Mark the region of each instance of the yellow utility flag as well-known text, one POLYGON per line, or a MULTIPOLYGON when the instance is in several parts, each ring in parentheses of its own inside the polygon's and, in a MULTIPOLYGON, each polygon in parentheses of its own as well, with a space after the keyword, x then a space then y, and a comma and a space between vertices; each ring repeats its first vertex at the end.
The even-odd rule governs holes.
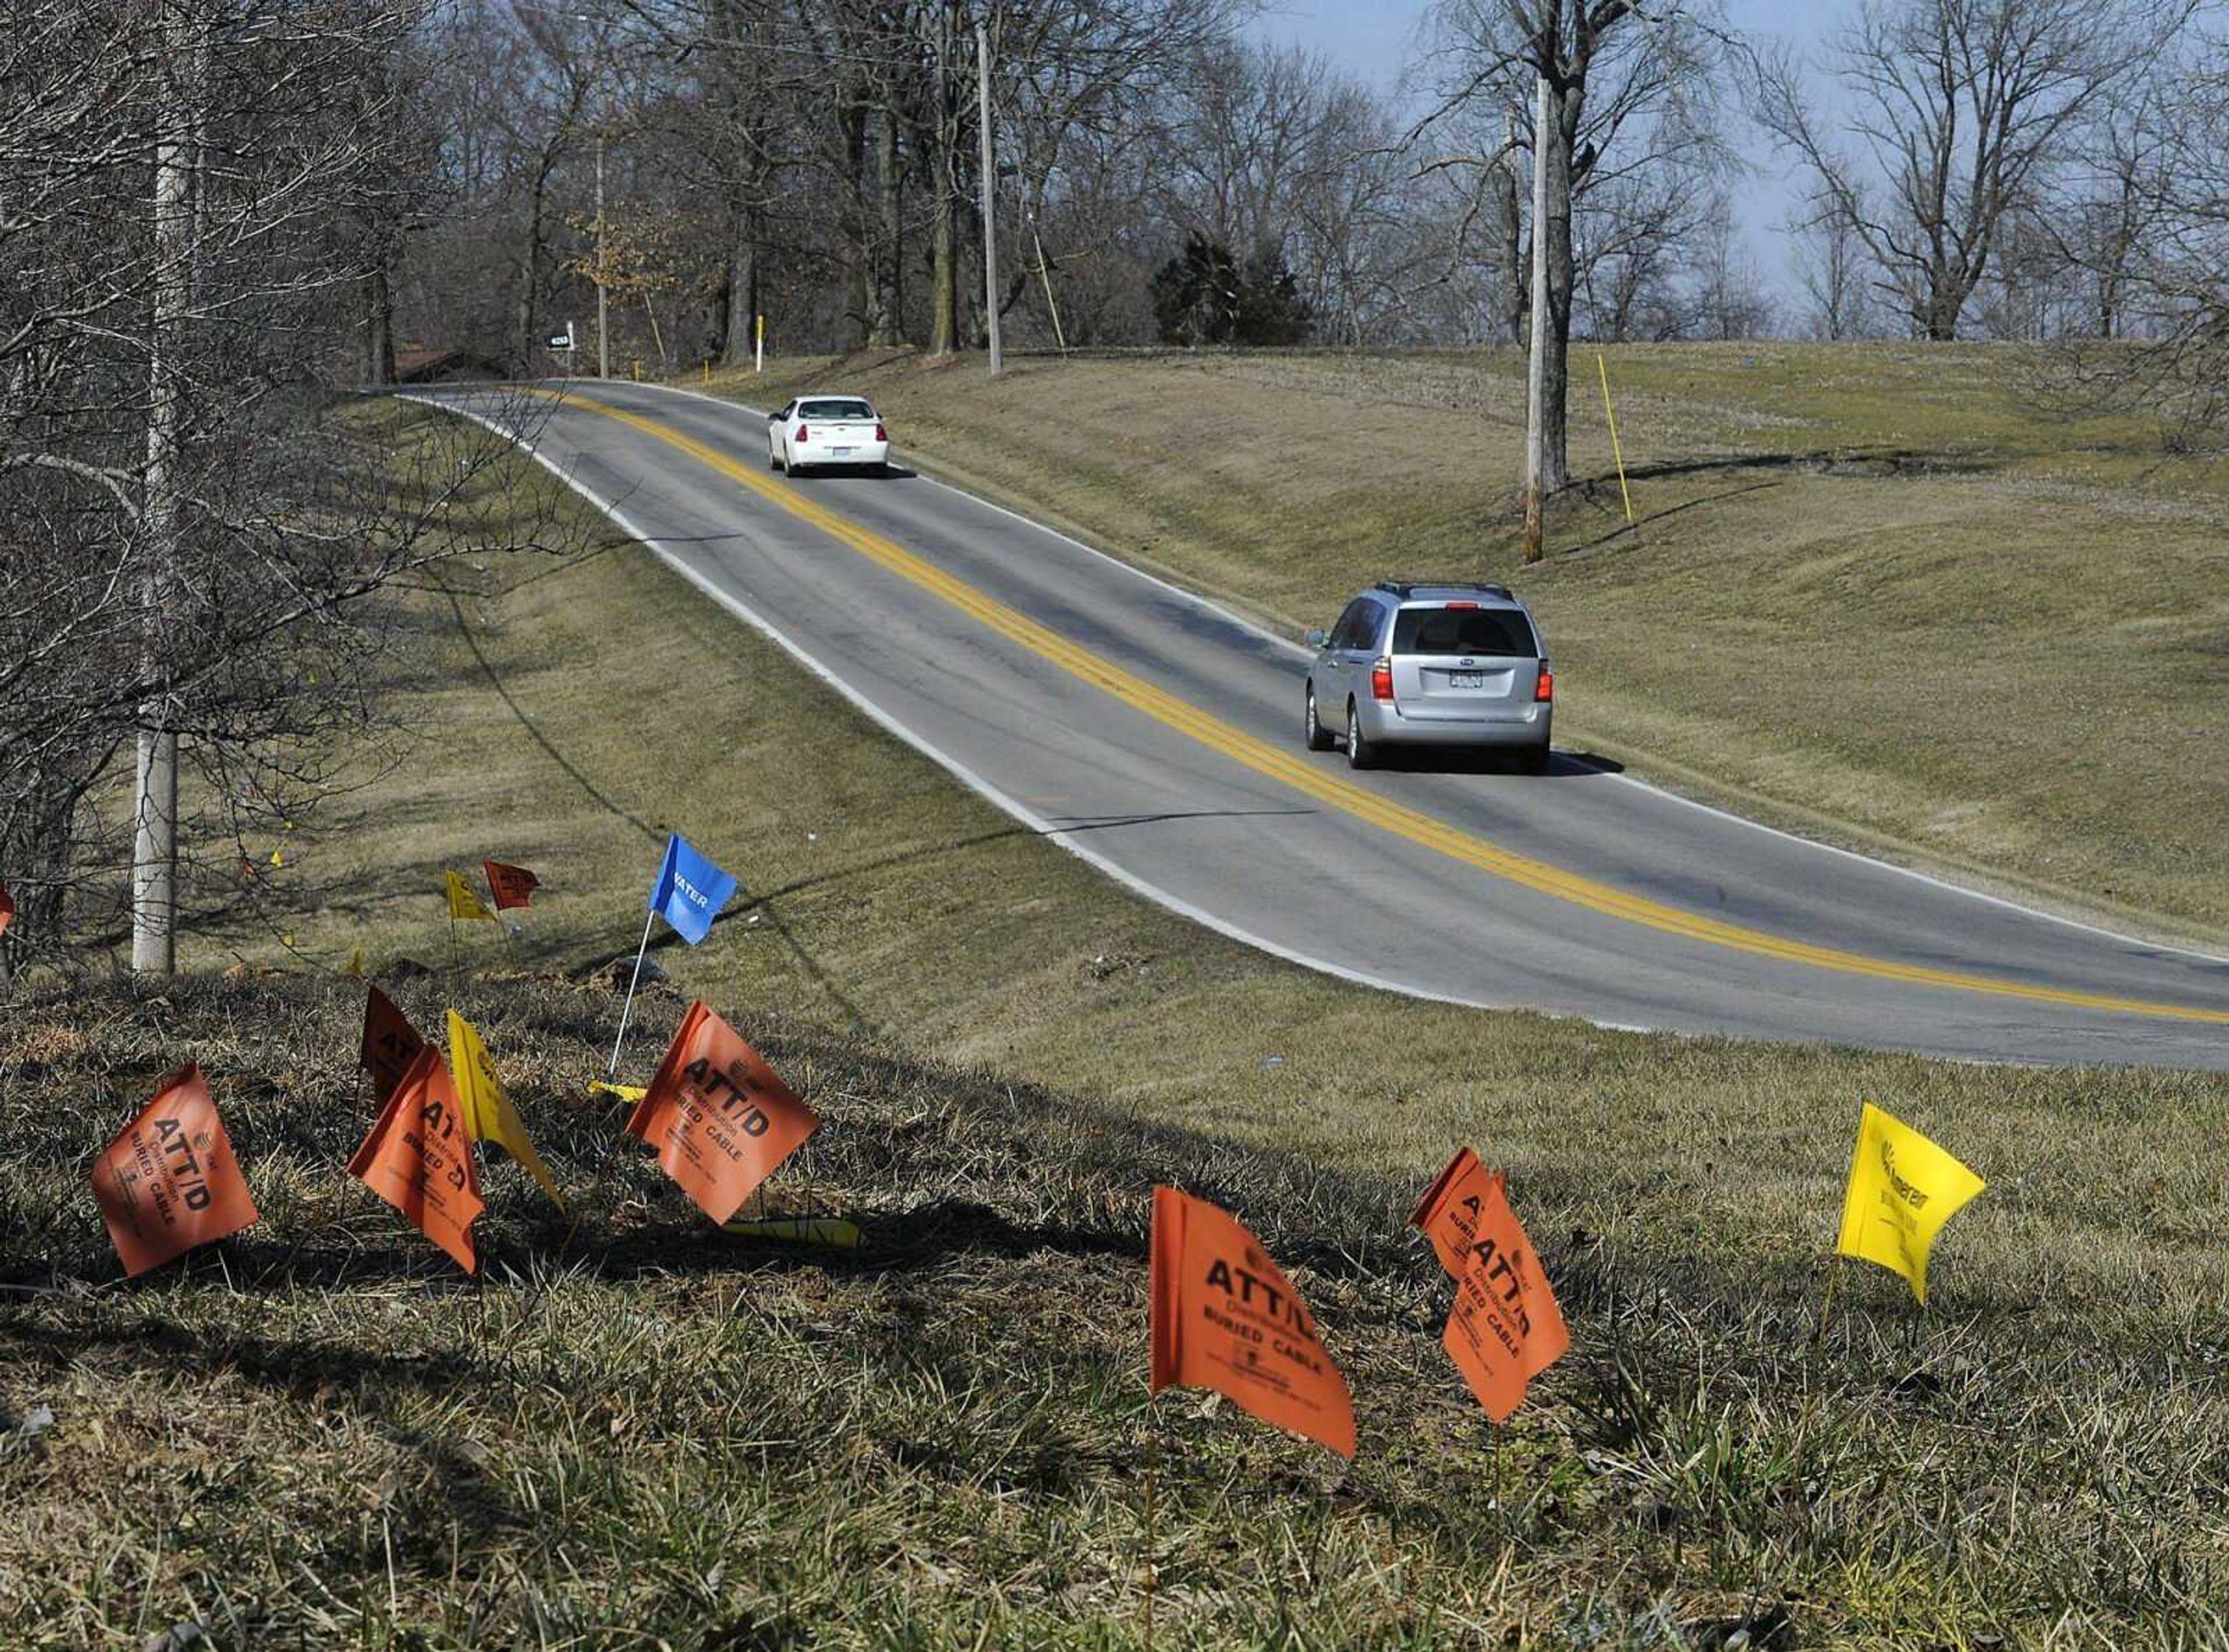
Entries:
POLYGON ((1983 1189, 1984 1181, 1943 1148, 1868 1102, 1863 1108, 1838 1245, 1840 1254, 1874 1263, 1905 1276, 1923 1306, 1926 1299, 1926 1270, 1931 1241, 1948 1219, 1983 1189))
POLYGON ((855 1224, 843 1218, 789 1218, 757 1220, 733 1220, 722 1225, 723 1232, 736 1237, 850 1250, 861 1248, 864 1236, 855 1224))
POLYGON ((471 1139, 500 1145, 513 1160, 527 1169, 562 1212, 568 1205, 535 1150, 524 1128, 498 1077, 484 1044, 473 1025, 452 1009, 447 1017, 451 1069, 466 1132, 471 1139))
POLYGON ((591 1081, 588 1088, 592 1092, 601 1092, 613 1096, 631 1105, 640 1102, 647 1093, 646 1088, 602 1081, 591 1081))
POLYGON ((448 915, 452 920, 476 920, 494 921, 495 915, 461 875, 452 870, 446 872, 448 915))
POLYGON ((341 973, 347 978, 361 980, 364 978, 365 962, 363 949, 360 947, 354 950, 347 965, 341 973))

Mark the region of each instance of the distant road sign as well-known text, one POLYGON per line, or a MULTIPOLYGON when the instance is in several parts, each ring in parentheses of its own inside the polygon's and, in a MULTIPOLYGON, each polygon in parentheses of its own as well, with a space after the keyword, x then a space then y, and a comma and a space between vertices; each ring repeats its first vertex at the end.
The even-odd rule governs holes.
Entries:
POLYGON ((574 350, 577 346, 576 324, 569 320, 563 332, 549 335, 547 340, 548 347, 554 350, 574 350))

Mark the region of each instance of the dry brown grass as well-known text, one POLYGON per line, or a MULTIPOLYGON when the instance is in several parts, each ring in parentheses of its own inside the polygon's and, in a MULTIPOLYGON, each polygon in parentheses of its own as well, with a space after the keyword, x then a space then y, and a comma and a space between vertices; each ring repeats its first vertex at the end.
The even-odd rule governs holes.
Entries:
MULTIPOLYGON (((362 1000, 346 983, 202 980, 152 998, 108 989, 20 1003, 13 1015, 55 1057, 0 1057, 10 1172, 0 1199, 0 1431, 48 1407, 50 1429, 0 1434, 0 1641, 15 1647, 127 1646, 176 1621, 200 1623, 221 1646, 1110 1647, 1140 1638, 1146 1466, 1156 1467, 1160 1646, 2217 1644, 2229 1559, 2217 1505, 2229 1424, 2217 1380, 2218 1190, 2156 1189, 2132 1211, 2065 1179, 1985 1194, 2010 1213, 1950 1244, 1930 1316, 1868 1275, 1822 1320, 1817 1246, 1750 1205, 1705 1215, 1755 1148, 1711 1147, 1674 1120, 1687 1154, 1520 1150, 1519 1191, 1574 1327, 1575 1347, 1497 1448, 1436 1345, 1445 1282, 1402 1219, 1416 1180, 1404 1167, 1349 1171, 768 1016, 744 1027, 824 1115, 824 1129, 780 1177, 774 1211, 843 1211, 867 1231, 857 1255, 762 1248, 713 1231, 586 1092, 617 1005, 610 987, 488 974, 399 988, 421 1026, 454 1001, 475 1013, 582 1223, 571 1231, 517 1170, 491 1160, 476 1284, 337 1169, 367 1120, 349 1064, 362 1000), (1351 1470, 1196 1393, 1145 1395, 1144 1235, 1148 1187, 1171 1180, 1244 1212, 1305 1292, 1357 1394, 1362 1450, 1351 1470), (207 1064, 265 1217, 260 1227, 138 1282, 119 1282, 81 1178, 99 1142, 184 1048, 207 1064)), ((670 1032, 680 1000, 655 992, 645 1006, 646 1045, 670 1032)))

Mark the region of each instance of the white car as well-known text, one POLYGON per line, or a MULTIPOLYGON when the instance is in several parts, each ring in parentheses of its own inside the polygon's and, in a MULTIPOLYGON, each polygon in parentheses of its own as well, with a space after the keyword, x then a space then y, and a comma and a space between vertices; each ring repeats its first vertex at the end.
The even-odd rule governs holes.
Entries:
POLYGON ((854 396, 814 396, 797 399, 768 417, 769 468, 780 468, 794 478, 807 470, 838 466, 888 469, 890 445, 886 427, 866 400, 854 396))

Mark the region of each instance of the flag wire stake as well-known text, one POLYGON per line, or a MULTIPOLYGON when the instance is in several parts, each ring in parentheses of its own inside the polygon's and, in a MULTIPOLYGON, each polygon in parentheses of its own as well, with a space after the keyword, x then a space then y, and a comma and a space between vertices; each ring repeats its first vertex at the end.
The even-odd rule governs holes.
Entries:
POLYGON ((1597 363, 1610 437, 1616 465, 1625 517, 1629 527, 1637 526, 1628 486, 1624 461, 1607 377, 1606 365, 1603 352, 1597 349, 1597 363))
POLYGON ((1503 1467, 1502 1428, 1489 1420, 1489 1430, 1493 1443, 1492 1451, 1495 1506, 1505 1554, 1510 1547, 1508 1515, 1503 1467))
POLYGON ((1830 1270, 1822 1302, 1821 1309, 1815 1337, 1815 1347, 1822 1347, 1828 1332, 1829 1315, 1837 1292, 1843 1281, 1846 1267, 1843 1257, 1838 1253, 1830 1259, 1830 1270))
POLYGON ((1159 1460, 1159 1419, 1153 1400, 1149 1397, 1147 1411, 1149 1439, 1147 1446, 1144 1477, 1144 1542, 1142 1636, 1144 1652, 1152 1652, 1154 1637, 1154 1610, 1158 1581, 1157 1504, 1157 1472, 1159 1460))
POLYGON ((617 1064, 628 1021, 652 927, 657 915, 654 908, 646 915, 645 928, 631 977, 618 1035, 615 1039, 607 1070, 607 1081, 615 1079, 617 1064))

